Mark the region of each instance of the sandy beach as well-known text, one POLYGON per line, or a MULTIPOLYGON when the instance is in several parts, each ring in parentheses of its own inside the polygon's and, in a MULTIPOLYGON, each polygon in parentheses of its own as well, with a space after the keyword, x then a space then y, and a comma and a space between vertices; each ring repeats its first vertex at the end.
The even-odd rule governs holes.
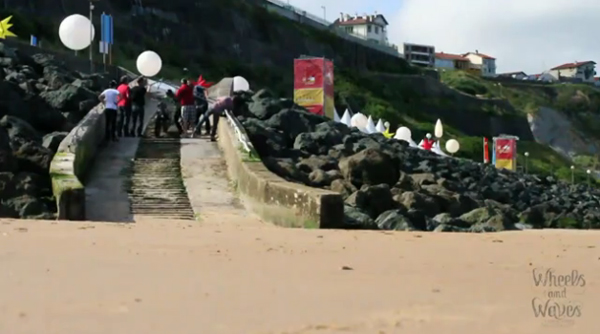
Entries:
POLYGON ((597 248, 600 232, 540 231, 474 235, 458 234, 336 231, 283 229, 260 223, 253 219, 221 214, 206 214, 199 222, 147 220, 131 224, 53 222, 2 220, 0 224, 0 334, 83 333, 90 334, 174 333, 183 334, 212 333, 454 333, 594 333, 595 315, 599 310, 600 252, 597 248), (547 314, 533 312, 532 301, 547 314))

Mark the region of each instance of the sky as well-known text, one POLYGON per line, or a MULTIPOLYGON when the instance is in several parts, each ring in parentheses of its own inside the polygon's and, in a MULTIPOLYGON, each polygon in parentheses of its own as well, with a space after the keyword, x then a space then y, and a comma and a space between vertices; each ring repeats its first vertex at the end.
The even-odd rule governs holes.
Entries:
POLYGON ((389 24, 388 29, 388 38, 390 42, 400 46, 405 42, 435 46, 436 52, 461 53, 478 51, 496 58, 497 73, 523 71, 529 74, 535 74, 565 63, 593 60, 600 63, 600 41, 596 30, 600 25, 600 0, 289 0, 290 4, 320 17, 324 14, 322 6, 326 8, 327 21, 334 21, 343 12, 351 15, 377 12, 384 15, 389 24))

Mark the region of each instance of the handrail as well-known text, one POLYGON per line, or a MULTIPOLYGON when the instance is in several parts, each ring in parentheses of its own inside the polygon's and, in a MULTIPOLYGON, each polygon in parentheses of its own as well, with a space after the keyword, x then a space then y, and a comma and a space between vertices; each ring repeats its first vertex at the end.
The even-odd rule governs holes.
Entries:
POLYGON ((247 153, 252 154, 255 152, 254 148, 243 127, 239 121, 229 110, 225 110, 225 114, 227 118, 228 122, 234 130, 238 141, 243 147, 247 153))

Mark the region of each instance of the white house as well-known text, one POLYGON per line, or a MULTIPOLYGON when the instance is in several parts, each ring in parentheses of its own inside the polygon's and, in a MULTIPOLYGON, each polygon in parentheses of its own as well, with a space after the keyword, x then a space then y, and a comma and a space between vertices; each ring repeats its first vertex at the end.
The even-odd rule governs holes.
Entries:
POLYGON ((376 13, 372 15, 363 14, 362 16, 357 15, 353 16, 347 15, 349 14, 340 13, 340 17, 334 21, 333 25, 342 29, 348 33, 363 39, 376 43, 386 45, 388 44, 387 28, 388 23, 384 16, 376 13))
POLYGON ((481 53, 477 50, 474 52, 469 52, 463 55, 465 57, 469 59, 472 68, 480 69, 482 76, 487 77, 496 77, 496 58, 481 53))
POLYGON ((435 49, 433 46, 423 45, 416 44, 404 43, 404 58, 410 63, 417 66, 426 67, 435 67, 435 49))
POLYGON ((596 63, 593 61, 587 61, 579 62, 575 61, 577 62, 563 64, 559 66, 552 68, 548 73, 553 76, 556 80, 560 80, 562 78, 575 79, 579 79, 583 82, 594 82, 594 77, 596 74, 595 67, 596 63))

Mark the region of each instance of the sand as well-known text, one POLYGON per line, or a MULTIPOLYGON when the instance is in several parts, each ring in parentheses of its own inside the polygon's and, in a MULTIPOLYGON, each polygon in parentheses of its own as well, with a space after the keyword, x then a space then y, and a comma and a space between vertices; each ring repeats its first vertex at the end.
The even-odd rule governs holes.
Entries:
POLYGON ((595 316, 600 310, 600 255, 597 232, 541 231, 475 235, 455 234, 337 231, 283 229, 259 223, 252 217, 241 217, 222 212, 205 215, 197 222, 147 220, 131 224, 50 222, 0 220, 0 334, 54 334, 77 333, 94 334, 175 333, 179 334, 294 333, 487 333, 594 333, 595 316), (576 305, 581 313, 579 317, 564 316, 559 320, 534 316, 532 298, 545 299, 550 290, 554 305, 576 305), (558 283, 583 286, 551 287, 535 286, 532 271, 553 268, 558 283), (579 279, 564 281, 559 275, 571 276, 574 269, 579 279))

